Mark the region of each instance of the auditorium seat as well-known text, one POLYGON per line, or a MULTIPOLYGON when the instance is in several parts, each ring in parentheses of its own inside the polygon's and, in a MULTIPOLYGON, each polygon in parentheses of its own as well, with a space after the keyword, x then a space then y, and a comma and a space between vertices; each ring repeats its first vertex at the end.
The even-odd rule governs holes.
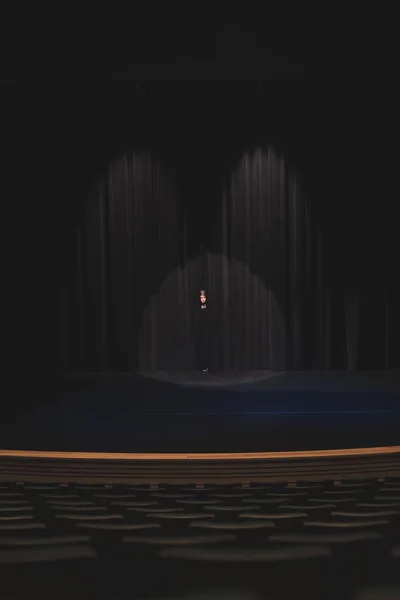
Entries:
POLYGON ((257 485, 225 485, 200 488, 184 485, 153 486, 8 483, 0 487, 0 597, 114 598, 295 598, 385 598, 400 597, 400 480, 392 478, 339 483, 334 481, 257 485))

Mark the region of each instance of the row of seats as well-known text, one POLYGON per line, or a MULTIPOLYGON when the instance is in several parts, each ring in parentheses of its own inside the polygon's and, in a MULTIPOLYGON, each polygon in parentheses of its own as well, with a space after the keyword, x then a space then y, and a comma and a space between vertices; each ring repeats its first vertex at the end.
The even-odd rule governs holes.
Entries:
POLYGON ((308 597, 367 597, 376 588, 384 598, 385 586, 400 586, 400 479, 391 479, 290 484, 213 486, 121 486, 40 484, 11 482, 0 485, 0 583, 8 594, 25 593, 39 584, 42 597, 57 591, 58 597, 97 592, 109 597, 123 597, 128 589, 133 597, 190 597, 194 594, 224 594, 236 588, 245 597, 292 597, 305 587, 308 597))

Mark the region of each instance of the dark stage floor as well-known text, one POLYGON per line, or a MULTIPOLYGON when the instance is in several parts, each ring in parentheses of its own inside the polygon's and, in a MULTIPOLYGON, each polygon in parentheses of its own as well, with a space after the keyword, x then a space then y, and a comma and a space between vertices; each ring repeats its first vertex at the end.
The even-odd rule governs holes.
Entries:
POLYGON ((397 445, 400 441, 400 372, 298 372, 278 373, 256 371, 244 373, 219 374, 188 372, 161 372, 134 374, 70 376, 60 385, 28 382, 23 385, 2 387, 3 401, 21 406, 18 414, 3 421, 0 427, 0 448, 7 449, 124 452, 249 452, 343 448, 397 445), (37 405, 42 393, 43 403, 37 405))

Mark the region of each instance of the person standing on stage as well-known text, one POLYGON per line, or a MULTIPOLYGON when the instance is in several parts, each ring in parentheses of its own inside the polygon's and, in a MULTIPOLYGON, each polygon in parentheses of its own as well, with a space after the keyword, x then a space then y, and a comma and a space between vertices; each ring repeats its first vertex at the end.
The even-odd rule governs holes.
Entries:
POLYGON ((204 372, 208 372, 208 362, 206 338, 207 338, 207 301, 206 290, 202 289, 200 291, 200 307, 198 341, 198 365, 200 369, 204 372))

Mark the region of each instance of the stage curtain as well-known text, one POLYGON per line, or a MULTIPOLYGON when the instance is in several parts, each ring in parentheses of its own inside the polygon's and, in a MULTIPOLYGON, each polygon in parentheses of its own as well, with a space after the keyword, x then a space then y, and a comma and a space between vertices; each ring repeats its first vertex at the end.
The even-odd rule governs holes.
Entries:
POLYGON ((315 366, 327 358, 318 354, 326 345, 326 302, 322 251, 317 261, 318 244, 322 242, 297 175, 279 151, 267 146, 233 151, 221 141, 217 152, 207 156, 200 151, 185 155, 180 149, 169 146, 153 151, 128 150, 114 157, 86 190, 73 239, 65 260, 59 301, 61 356, 65 370, 127 370, 190 369, 194 367, 198 332, 198 298, 200 287, 206 287, 208 297, 209 327, 207 339, 210 369, 218 370, 283 369, 315 366))
MULTIPOLYGON (((350 201, 359 191, 347 184, 349 166, 341 165, 342 174, 335 179, 332 170, 320 173, 318 185, 307 186, 307 176, 281 143, 221 135, 195 142, 187 138, 143 147, 121 147, 108 156, 80 192, 75 219, 62 255, 60 283, 58 290, 58 355, 63 370, 116 371, 186 370, 194 368, 198 330, 199 289, 207 289, 210 328, 207 339, 210 370, 261 370, 393 368, 399 365, 398 337, 399 327, 396 304, 399 293, 395 262, 397 244, 393 222, 385 241, 383 216, 369 208, 359 212, 350 201)), ((320 162, 315 158, 307 175, 312 182, 320 162)))

